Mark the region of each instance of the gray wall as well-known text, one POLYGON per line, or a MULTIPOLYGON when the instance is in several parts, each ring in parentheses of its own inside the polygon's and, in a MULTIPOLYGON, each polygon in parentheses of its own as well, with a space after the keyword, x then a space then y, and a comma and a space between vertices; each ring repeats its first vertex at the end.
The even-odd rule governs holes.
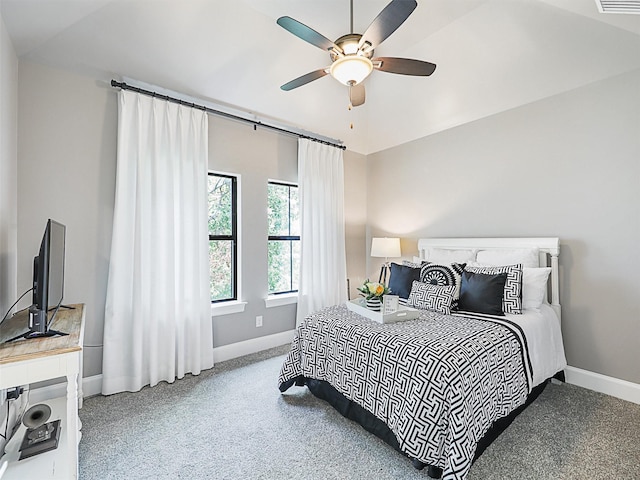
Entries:
MULTIPOLYGON (((17 170, 18 198, 18 290, 25 290, 31 286, 32 260, 37 251, 47 218, 51 217, 67 225, 67 245, 65 303, 85 303, 87 308, 84 361, 84 376, 101 373, 104 311, 114 205, 117 126, 117 93, 105 83, 64 71, 22 61, 19 66, 18 123, 19 160, 17 170)), ((210 170, 220 172, 238 174, 240 178, 241 299, 247 302, 245 312, 213 317, 214 346, 220 346, 294 329, 296 304, 266 309, 264 300, 267 295, 267 234, 266 201, 268 180, 297 182, 297 139, 245 124, 211 116, 209 126, 210 170), (256 315, 263 315, 263 328, 254 327, 256 315)), ((348 244, 352 252, 350 272, 361 276, 365 257, 357 251, 364 242, 363 226, 366 219, 366 206, 361 200, 366 187, 364 171, 365 156, 346 152, 345 157, 345 179, 358 188, 350 190, 355 205, 346 207, 347 217, 357 224, 355 228, 347 228, 348 244)), ((30 298, 22 302, 21 307, 29 305, 30 298)))
MULTIPOLYGON (((87 308, 84 362, 84 376, 101 373, 104 311, 114 205, 117 126, 117 92, 105 83, 64 71, 22 61, 19 66, 18 130, 19 134, 18 191, 18 290, 30 287, 32 258, 36 253, 48 216, 67 225, 67 243, 65 303, 85 303, 87 308)), ((266 282, 266 183, 268 179, 295 181, 297 177, 297 146, 295 138, 287 137, 226 120, 210 117, 210 166, 212 170, 241 174, 242 296, 248 303, 245 313, 214 317, 214 345, 218 346, 292 329, 295 324, 295 305, 265 309, 266 282), (255 315, 264 315, 264 326, 258 330, 255 326, 255 315)))
MULTIPOLYGON (((31 286, 32 262, 37 253, 47 219, 52 218, 67 225, 64 304, 86 303, 84 375, 91 376, 101 372, 104 311, 114 205, 117 112, 116 93, 109 87, 96 81, 58 70, 22 61, 19 65, 18 129, 18 289, 23 290, 31 286)), ((30 296, 21 306, 29 306, 30 296)))
POLYGON ((4 22, 0 16, 0 313, 0 320, 17 297, 16 280, 17 238, 17 187, 16 183, 17 169, 17 102, 18 80, 18 61, 11 41, 5 28, 4 22))
MULTIPOLYGON (((267 296, 267 220, 266 216, 267 192, 267 181, 274 180, 297 183, 297 139, 258 128, 255 132, 251 125, 210 116, 209 145, 209 166, 212 171, 240 174, 240 201, 241 269, 240 273, 241 299, 247 303, 244 313, 240 313, 214 317, 214 346, 220 346, 244 340, 295 329, 296 304, 266 308, 264 300, 267 296), (258 314, 263 316, 263 327, 255 328, 255 318, 258 314)), ((366 211, 366 156, 351 152, 344 152, 344 166, 345 183, 350 186, 345 192, 345 208, 347 263, 348 277, 355 276, 356 282, 363 276, 366 211)))
MULTIPOLYGON (((366 157, 346 151, 345 163, 348 270, 353 290, 362 276, 377 276, 377 264, 367 267, 370 236, 392 234, 403 238, 403 256, 415 254, 415 240, 422 236, 558 236, 562 239, 561 273, 564 335, 570 365, 638 383, 640 358, 639 311, 635 301, 640 283, 640 262, 636 245, 640 229, 639 164, 640 72, 636 71, 366 157)), ((47 217, 57 218, 69 226, 66 301, 87 303, 86 344, 98 346, 85 349, 85 376, 100 374, 104 303, 114 195, 117 110, 115 90, 92 79, 22 61, 19 65, 18 134, 18 237, 17 291, 30 287, 31 265, 47 217)), ((241 174, 243 257, 243 299, 249 302, 244 313, 214 318, 214 344, 220 346, 294 328, 295 305, 264 309, 266 290, 266 179, 295 180, 296 139, 212 117, 210 137, 211 169, 241 174), (264 315, 264 327, 255 328, 255 315, 264 315)), ((3 135, 10 134, 11 127, 2 126, 3 135)))
POLYGON ((264 307, 268 288, 267 273, 267 182, 273 180, 297 183, 297 138, 258 128, 255 132, 252 125, 209 116, 209 166, 212 171, 239 174, 240 258, 241 263, 239 277, 240 299, 247 302, 244 312, 214 317, 213 328, 214 346, 220 346, 295 328, 296 304, 268 308, 264 307), (258 328, 255 321, 257 315, 263 315, 263 326, 258 328))
POLYGON ((368 191, 384 193, 369 196, 368 222, 373 236, 386 233, 404 236, 403 255, 417 254, 415 240, 420 237, 535 236, 558 236, 561 240, 560 273, 563 335, 569 365, 640 384, 640 247, 640 71, 635 71, 368 156, 368 191))
MULTIPOLYGON (((17 97, 18 61, 11 41, 5 28, 4 22, 0 16, 0 321, 17 297, 16 278, 17 244, 17 188, 15 180, 17 173, 17 97)), ((21 402, 14 402, 9 414, 5 405, 4 389, 0 398, 0 425, 14 425, 16 418, 22 407, 21 402)), ((3 452, 6 441, 0 437, 0 452, 3 452)))
POLYGON ((345 243, 347 262, 347 276, 349 280, 349 298, 355 298, 358 294, 356 288, 363 283, 366 277, 366 233, 367 211, 367 168, 366 156, 353 152, 345 151, 344 156, 345 204, 345 243))

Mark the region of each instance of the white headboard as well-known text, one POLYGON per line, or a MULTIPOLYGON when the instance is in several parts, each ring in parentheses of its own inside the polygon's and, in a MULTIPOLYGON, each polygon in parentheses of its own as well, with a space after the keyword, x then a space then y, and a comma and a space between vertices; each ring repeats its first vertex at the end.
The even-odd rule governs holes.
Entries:
POLYGON ((559 287, 558 258, 560 253, 559 238, 553 237, 532 237, 530 238, 423 238, 418 240, 418 247, 420 258, 426 258, 426 251, 431 248, 450 249, 454 250, 461 249, 477 250, 494 249, 510 249, 537 248, 540 253, 539 266, 551 266, 551 272, 549 280, 551 289, 551 304, 560 319, 561 313, 559 287))

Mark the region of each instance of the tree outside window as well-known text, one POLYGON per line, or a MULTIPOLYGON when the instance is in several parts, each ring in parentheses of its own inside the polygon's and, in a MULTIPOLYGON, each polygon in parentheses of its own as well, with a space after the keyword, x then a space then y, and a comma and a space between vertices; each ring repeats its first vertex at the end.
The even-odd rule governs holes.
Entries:
POLYGON ((208 177, 208 216, 211 302, 216 302, 237 299, 237 178, 233 176, 210 173, 208 177))
POLYGON ((276 294, 294 292, 298 291, 300 256, 300 221, 298 186, 275 182, 269 182, 268 187, 268 294, 276 294))

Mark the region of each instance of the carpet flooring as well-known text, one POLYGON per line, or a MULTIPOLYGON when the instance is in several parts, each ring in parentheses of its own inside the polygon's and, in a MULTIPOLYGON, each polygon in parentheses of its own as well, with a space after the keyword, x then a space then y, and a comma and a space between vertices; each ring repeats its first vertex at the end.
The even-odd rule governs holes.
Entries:
MULTIPOLYGON (((87 398, 80 412, 83 433, 79 448, 81 480, 131 479, 226 479, 313 480, 377 479, 430 480, 425 471, 416 471, 409 460, 311 394, 306 388, 294 387, 282 395, 277 388, 277 376, 288 347, 284 346, 217 364, 212 370, 168 384, 164 383, 137 392, 87 398)), ((484 452, 471 469, 467 480, 512 479, 618 479, 640 479, 640 405, 566 384, 552 385, 484 452)))

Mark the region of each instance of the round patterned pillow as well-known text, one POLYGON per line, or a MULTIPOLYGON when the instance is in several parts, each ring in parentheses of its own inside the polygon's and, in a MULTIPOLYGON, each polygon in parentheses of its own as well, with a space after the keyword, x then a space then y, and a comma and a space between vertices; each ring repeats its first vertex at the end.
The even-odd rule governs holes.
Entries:
POLYGON ((423 269, 421 276, 422 283, 428 283, 433 285, 446 286, 455 286, 457 283, 453 272, 448 266, 432 264, 427 269, 423 269))
POLYGON ((452 308, 453 310, 457 309, 457 302, 459 298, 461 278, 461 276, 466 264, 453 263, 448 265, 432 263, 426 263, 421 267, 420 282, 434 285, 445 286, 454 286, 455 290, 453 298, 452 308))

